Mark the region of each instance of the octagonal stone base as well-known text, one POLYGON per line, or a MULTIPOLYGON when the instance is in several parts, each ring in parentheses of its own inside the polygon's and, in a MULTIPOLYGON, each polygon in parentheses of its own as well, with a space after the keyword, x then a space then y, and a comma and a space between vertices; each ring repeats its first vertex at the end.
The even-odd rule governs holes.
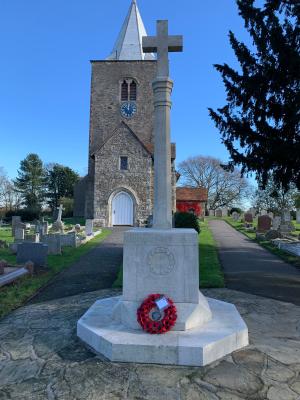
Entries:
POLYGON ((204 366, 236 350, 248 345, 248 328, 234 305, 213 299, 207 298, 213 317, 210 321, 203 326, 185 331, 172 331, 162 335, 151 335, 142 331, 132 330, 118 323, 112 318, 113 310, 121 297, 115 297, 96 301, 77 323, 77 336, 96 352, 103 355, 112 361, 119 362, 150 363, 161 364, 195 366, 204 366))

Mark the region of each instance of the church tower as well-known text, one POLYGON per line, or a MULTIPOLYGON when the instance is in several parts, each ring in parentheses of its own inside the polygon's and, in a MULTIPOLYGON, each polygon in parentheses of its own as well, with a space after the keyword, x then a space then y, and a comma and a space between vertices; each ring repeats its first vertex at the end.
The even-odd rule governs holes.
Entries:
MULTIPOLYGON (((132 0, 129 10, 111 53, 105 60, 91 60, 92 70, 90 117, 89 152, 89 162, 88 175, 82 179, 75 189, 75 196, 74 215, 98 220, 103 226, 128 225, 139 226, 144 224, 152 213, 153 199, 153 135, 154 113, 152 83, 156 75, 157 62, 153 54, 143 54, 142 43, 142 37, 147 35, 136 1, 132 0)), ((173 146, 172 158, 175 159, 175 146, 173 146)))

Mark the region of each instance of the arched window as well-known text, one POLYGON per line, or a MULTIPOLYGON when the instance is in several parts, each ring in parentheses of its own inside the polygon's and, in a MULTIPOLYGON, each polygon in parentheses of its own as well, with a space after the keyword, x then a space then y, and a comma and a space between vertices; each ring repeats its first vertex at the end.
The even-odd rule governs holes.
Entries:
POLYGON ((121 86, 121 101, 127 101, 128 99, 128 84, 126 80, 124 80, 121 86))
POLYGON ((130 84, 130 100, 132 101, 136 101, 137 97, 137 86, 135 81, 132 81, 130 84))
POLYGON ((137 85, 135 81, 131 79, 124 79, 124 80, 121 85, 121 101, 128 101, 128 100, 132 101, 136 101, 137 99, 137 85))

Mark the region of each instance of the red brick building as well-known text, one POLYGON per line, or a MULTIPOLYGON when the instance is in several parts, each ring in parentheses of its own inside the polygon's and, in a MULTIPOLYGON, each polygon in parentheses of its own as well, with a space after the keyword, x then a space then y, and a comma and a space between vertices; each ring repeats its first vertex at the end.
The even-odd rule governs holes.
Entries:
POLYGON ((182 212, 191 212, 198 216, 205 215, 206 208, 208 199, 208 189, 203 188, 176 187, 176 207, 177 211, 182 212))

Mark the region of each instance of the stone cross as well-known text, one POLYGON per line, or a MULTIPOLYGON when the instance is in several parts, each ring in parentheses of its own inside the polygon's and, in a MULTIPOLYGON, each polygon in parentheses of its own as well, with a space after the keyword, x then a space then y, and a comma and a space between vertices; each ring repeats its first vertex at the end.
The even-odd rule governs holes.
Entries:
POLYGON ((168 20, 158 20, 157 23, 157 36, 151 36, 143 37, 143 51, 146 53, 153 53, 157 52, 157 65, 158 63, 157 76, 160 77, 169 77, 169 67, 168 52, 183 52, 183 36, 168 36, 168 20))
POLYGON ((168 52, 181 52, 183 49, 183 36, 168 36, 168 21, 160 19, 157 23, 157 36, 153 37, 143 37, 143 52, 148 53, 157 52, 157 76, 153 84, 155 116, 154 131, 154 200, 153 223, 153 228, 160 229, 172 229, 172 186, 171 163, 170 123, 171 95, 173 83, 169 76, 169 67, 168 52))

